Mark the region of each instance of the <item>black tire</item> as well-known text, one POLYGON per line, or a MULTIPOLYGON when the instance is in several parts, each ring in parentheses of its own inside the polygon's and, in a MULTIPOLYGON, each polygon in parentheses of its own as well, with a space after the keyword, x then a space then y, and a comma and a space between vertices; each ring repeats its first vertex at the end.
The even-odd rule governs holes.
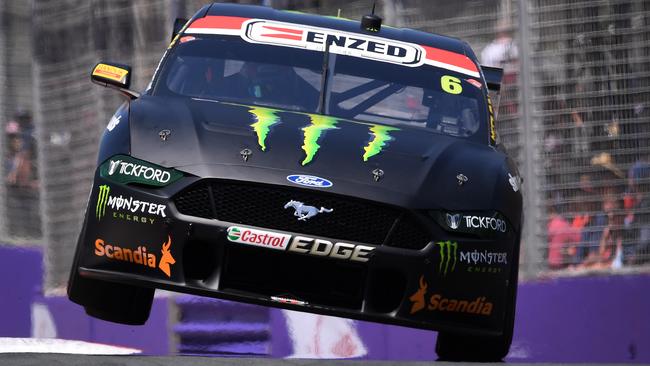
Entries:
POLYGON ((78 271, 78 261, 83 249, 82 240, 85 236, 86 221, 84 221, 83 229, 80 235, 68 283, 67 292, 70 300, 84 307, 87 314, 96 318, 112 322, 130 325, 144 325, 149 316, 155 290, 151 288, 144 288, 81 277, 78 271))
POLYGON ((514 265, 511 271, 510 282, 503 334, 499 336, 478 336, 464 335, 446 332, 439 332, 437 336, 436 347, 436 352, 440 361, 489 362, 498 362, 503 360, 507 356, 512 342, 514 326, 519 264, 519 245, 520 241, 518 238, 514 251, 514 265))
POLYGON ((68 295, 71 301, 83 306, 87 314, 93 317, 107 321, 130 325, 144 325, 149 316, 153 301, 154 289, 144 288, 92 279, 82 277, 77 274, 71 276, 71 280, 68 287, 68 295))

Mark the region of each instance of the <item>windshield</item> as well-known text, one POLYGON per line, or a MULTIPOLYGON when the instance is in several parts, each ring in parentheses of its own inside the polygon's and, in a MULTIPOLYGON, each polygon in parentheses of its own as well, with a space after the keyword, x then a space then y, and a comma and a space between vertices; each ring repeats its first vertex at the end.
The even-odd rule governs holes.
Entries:
POLYGON ((154 88, 154 95, 171 95, 210 99, 252 105, 258 105, 310 113, 320 113, 347 119, 391 125, 410 125, 457 137, 469 137, 486 128, 486 104, 480 81, 469 76, 430 66, 410 67, 338 54, 329 54, 325 64, 325 53, 295 48, 248 43, 236 37, 206 35, 198 37, 186 36, 170 52, 154 88), (329 65, 327 82, 323 83, 323 64, 329 65), (323 97, 325 102, 321 111, 318 106, 323 97))

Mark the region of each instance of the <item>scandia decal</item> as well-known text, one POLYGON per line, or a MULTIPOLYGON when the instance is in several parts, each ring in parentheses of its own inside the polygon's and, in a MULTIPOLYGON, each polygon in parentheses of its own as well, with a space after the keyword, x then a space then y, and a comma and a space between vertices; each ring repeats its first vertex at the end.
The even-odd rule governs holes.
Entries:
POLYGON ((427 283, 424 279, 424 276, 421 276, 419 282, 419 289, 408 298, 412 303, 410 314, 414 314, 422 310, 445 312, 461 313, 485 316, 491 316, 494 305, 485 296, 480 296, 470 300, 460 299, 448 298, 443 295, 435 293, 430 296, 427 303, 427 283))
POLYGON ((171 277, 171 265, 175 264, 175 260, 170 252, 170 248, 172 241, 169 235, 168 240, 162 245, 161 252, 161 258, 158 263, 156 255, 150 252, 146 246, 142 245, 134 249, 123 247, 113 244, 108 244, 101 238, 96 239, 94 246, 95 246, 94 254, 99 257, 105 257, 114 260, 140 265, 151 268, 156 268, 157 264, 159 269, 168 277, 171 277))

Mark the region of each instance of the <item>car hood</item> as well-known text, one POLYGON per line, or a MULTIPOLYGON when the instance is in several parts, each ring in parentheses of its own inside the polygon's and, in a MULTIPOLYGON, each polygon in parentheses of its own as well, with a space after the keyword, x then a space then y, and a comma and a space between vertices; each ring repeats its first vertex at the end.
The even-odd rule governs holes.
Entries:
POLYGON ((252 181, 272 184, 293 185, 287 179, 288 175, 299 174, 312 175, 330 180, 334 185, 328 191, 383 201, 413 208, 442 206, 448 209, 462 209, 470 194, 473 208, 493 207, 493 187, 504 177, 501 167, 506 156, 490 147, 412 127, 396 127, 345 120, 321 115, 187 98, 169 98, 144 96, 131 104, 131 153, 135 157, 202 177, 252 181), (158 135, 161 130, 169 130, 169 136, 164 140, 158 135), (469 178, 462 186, 458 182, 459 173, 469 178), (373 171, 381 170, 384 174, 377 180, 373 171))

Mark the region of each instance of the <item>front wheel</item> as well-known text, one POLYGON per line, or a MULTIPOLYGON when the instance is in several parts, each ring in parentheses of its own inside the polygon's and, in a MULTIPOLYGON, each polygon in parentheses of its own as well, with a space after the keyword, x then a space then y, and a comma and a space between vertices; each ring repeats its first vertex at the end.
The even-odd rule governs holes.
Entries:
POLYGON ((508 354, 512 339, 512 328, 508 331, 504 330, 504 335, 494 337, 482 336, 469 336, 442 332, 438 334, 436 345, 436 353, 441 361, 489 362, 500 362, 508 354))
POLYGON ((74 302, 83 306, 88 315, 107 321, 130 325, 143 325, 148 319, 153 301, 154 289, 121 284, 92 279, 84 278, 77 273, 71 276, 68 289, 68 296, 74 302))
POLYGON ((513 263, 509 280, 509 287, 503 334, 499 336, 472 336, 446 332, 439 332, 437 336, 436 347, 436 352, 440 361, 494 362, 502 361, 508 354, 512 341, 513 335, 515 314, 519 264, 519 249, 520 239, 518 239, 514 248, 513 263))
POLYGON ((78 241, 75 255, 68 282, 67 292, 70 300, 84 307, 87 314, 96 318, 112 322, 131 325, 143 325, 149 317, 155 290, 151 288, 144 288, 81 277, 78 271, 79 259, 83 250, 82 241, 85 236, 86 221, 84 221, 83 228, 78 241))

